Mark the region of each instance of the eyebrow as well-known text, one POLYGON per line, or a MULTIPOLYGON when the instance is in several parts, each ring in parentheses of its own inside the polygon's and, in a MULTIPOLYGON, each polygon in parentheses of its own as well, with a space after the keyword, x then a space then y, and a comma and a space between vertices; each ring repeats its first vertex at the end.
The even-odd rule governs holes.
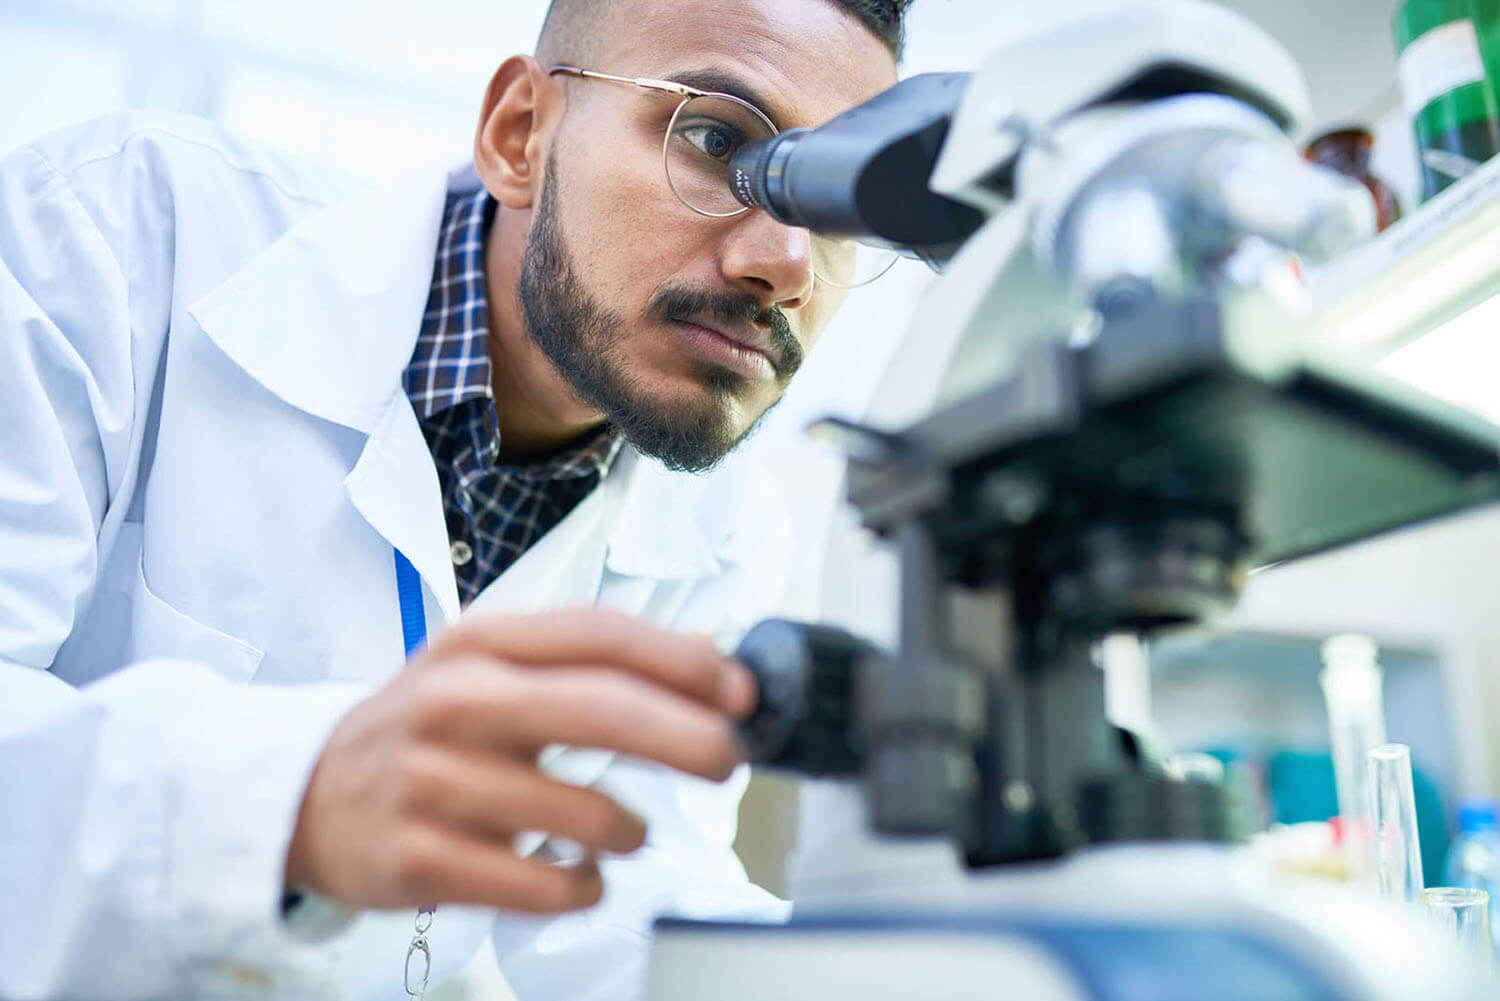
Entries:
POLYGON ((667 79, 701 90, 726 94, 736 97, 758 108, 780 129, 785 129, 786 117, 780 109, 753 86, 734 73, 714 68, 702 68, 667 75, 667 79))

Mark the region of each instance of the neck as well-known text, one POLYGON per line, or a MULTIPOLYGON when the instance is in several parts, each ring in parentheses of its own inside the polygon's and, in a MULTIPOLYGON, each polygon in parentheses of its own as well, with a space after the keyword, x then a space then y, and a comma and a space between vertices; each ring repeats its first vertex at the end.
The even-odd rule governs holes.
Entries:
POLYGON ((490 329, 491 377, 502 446, 501 459, 511 462, 543 457, 604 422, 604 416, 584 403, 526 332, 525 320, 518 293, 520 272, 525 250, 529 214, 499 206, 486 240, 485 268, 490 329))

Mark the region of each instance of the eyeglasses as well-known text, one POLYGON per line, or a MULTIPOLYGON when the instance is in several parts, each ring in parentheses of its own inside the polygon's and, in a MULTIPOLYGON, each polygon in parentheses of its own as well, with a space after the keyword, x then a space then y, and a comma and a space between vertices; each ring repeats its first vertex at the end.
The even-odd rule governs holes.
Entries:
MULTIPOLYGON (((780 131, 766 115, 749 102, 728 94, 703 91, 674 81, 617 76, 570 66, 556 66, 548 72, 620 83, 675 96, 680 100, 669 123, 663 145, 663 166, 668 186, 680 202, 695 213, 712 218, 731 218, 751 210, 735 199, 729 180, 730 159, 745 144, 774 138, 780 131)), ((894 251, 866 246, 852 240, 810 235, 813 269, 817 279, 835 288, 850 289, 868 285, 888 272, 898 258, 894 251)))

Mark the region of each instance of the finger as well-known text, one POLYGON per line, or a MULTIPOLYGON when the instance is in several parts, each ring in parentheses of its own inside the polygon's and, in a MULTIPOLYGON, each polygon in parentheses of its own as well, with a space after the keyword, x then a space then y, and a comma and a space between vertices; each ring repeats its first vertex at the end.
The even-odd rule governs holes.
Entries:
POLYGON ((449 706, 434 716, 427 730, 443 742, 487 747, 508 753, 536 753, 549 744, 605 749, 652 760, 676 769, 716 781, 726 779, 743 757, 743 750, 727 718, 697 702, 632 675, 607 668, 571 667, 545 671, 507 670, 482 665, 448 673, 444 681, 450 691, 449 706))
POLYGON ((606 609, 586 608, 523 616, 469 616, 438 638, 433 652, 479 651, 516 664, 538 666, 584 664, 601 664, 621 668, 736 715, 749 711, 753 702, 753 680, 742 664, 720 655, 709 637, 669 632, 642 620, 606 609))
POLYGON ((572 867, 555 866, 517 857, 509 847, 461 831, 425 826, 405 833, 399 852, 398 880, 402 895, 408 902, 431 901, 454 904, 470 904, 517 912, 540 914, 556 913, 590 907, 601 899, 604 886, 596 865, 587 860, 572 867))
POLYGON ((503 739, 529 747, 557 743, 580 747, 602 748, 652 760, 684 772, 719 782, 727 778, 743 759, 743 749, 728 719, 718 712, 632 676, 605 669, 580 667, 558 669, 524 678, 532 687, 527 700, 533 711, 517 721, 503 739))
POLYGON ((642 846, 647 832, 644 822, 602 793, 551 779, 520 761, 495 758, 479 758, 466 754, 433 752, 419 759, 414 769, 421 774, 411 785, 411 799, 424 816, 445 822, 490 839, 510 836, 522 830, 533 830, 563 837, 595 852, 631 853, 642 846))

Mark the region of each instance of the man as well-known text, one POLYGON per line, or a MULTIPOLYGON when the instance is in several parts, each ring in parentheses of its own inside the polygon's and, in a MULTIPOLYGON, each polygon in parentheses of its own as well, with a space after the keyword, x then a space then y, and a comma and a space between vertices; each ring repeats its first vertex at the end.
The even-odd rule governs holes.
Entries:
POLYGON ((520 997, 630 997, 637 988, 645 928, 660 908, 707 914, 766 910, 728 849, 743 776, 732 722, 754 703, 753 682, 702 634, 732 631, 773 607, 780 533, 767 489, 726 456, 776 400, 840 301, 845 251, 753 212, 718 211, 712 176, 763 113, 778 128, 816 125, 893 84, 905 4, 891 0, 556 0, 535 57, 506 60, 485 94, 471 171, 368 191, 197 123, 152 117, 108 118, 22 148, 0 164, 0 894, 0 997, 398 996, 403 959, 415 993, 430 956, 434 982, 469 959, 487 934, 520 997))

